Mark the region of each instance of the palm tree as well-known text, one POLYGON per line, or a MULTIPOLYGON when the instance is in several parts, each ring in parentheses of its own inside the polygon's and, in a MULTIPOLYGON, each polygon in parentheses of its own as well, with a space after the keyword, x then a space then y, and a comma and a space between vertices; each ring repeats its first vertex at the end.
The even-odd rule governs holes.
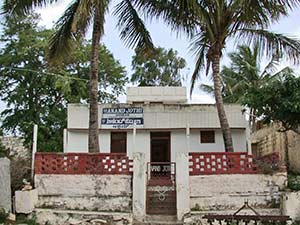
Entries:
MULTIPOLYGON (((238 47, 236 52, 229 54, 229 57, 231 61, 230 67, 224 66, 221 71, 222 89, 222 93, 223 99, 225 103, 238 103, 243 105, 248 106, 247 101, 247 94, 252 92, 257 89, 274 81, 282 79, 286 74, 291 74, 292 70, 288 67, 284 67, 284 68, 280 70, 276 70, 276 66, 279 64, 279 60, 278 56, 273 56, 265 67, 261 70, 261 58, 259 54, 259 46, 257 45, 254 46, 253 50, 248 46, 243 45, 238 47)), ((249 119, 249 126, 251 126, 251 130, 255 132, 256 116, 256 109, 252 107, 249 107, 250 114, 249 119)), ((213 86, 207 85, 202 84, 200 87, 204 90, 210 93, 213 93, 213 86)))
MULTIPOLYGON (((98 102, 98 68, 99 52, 98 50, 101 38, 104 33, 104 29, 105 17, 108 12, 108 6, 111 0, 74 0, 69 6, 56 24, 56 31, 53 35, 50 41, 49 52, 49 57, 52 62, 58 62, 68 57, 70 52, 76 47, 76 40, 83 38, 91 24, 92 28, 92 39, 91 62, 90 68, 89 99, 90 106, 89 111, 89 137, 88 146, 89 152, 99 152, 99 144, 98 137, 99 133, 98 102)), ((138 47, 144 49, 153 47, 151 38, 143 22, 138 15, 138 13, 132 4, 130 0, 121 0, 116 6, 113 14, 118 17, 118 27, 120 30, 120 38, 125 41, 126 45, 133 47, 138 47)), ((3 6, 3 10, 4 14, 19 15, 25 14, 34 8, 56 2, 58 0, 28 0, 24 1, 12 0, 5 0, 3 6)))
POLYGON ((139 8, 147 10, 147 15, 153 17, 161 17, 176 31, 181 31, 185 33, 190 37, 192 41, 191 45, 197 59, 191 82, 191 94, 197 79, 198 79, 202 70, 206 68, 206 74, 211 68, 214 87, 214 95, 225 146, 225 150, 229 152, 233 151, 233 146, 231 134, 223 103, 222 92, 222 82, 220 76, 220 64, 222 53, 230 39, 240 42, 244 42, 249 45, 258 44, 258 50, 261 55, 265 53, 268 57, 275 53, 280 56, 283 52, 285 57, 297 62, 300 54, 300 41, 266 30, 272 22, 278 21, 281 16, 287 16, 289 11, 300 4, 300 0, 213 0, 175 0, 169 1, 135 0, 134 2, 139 8))

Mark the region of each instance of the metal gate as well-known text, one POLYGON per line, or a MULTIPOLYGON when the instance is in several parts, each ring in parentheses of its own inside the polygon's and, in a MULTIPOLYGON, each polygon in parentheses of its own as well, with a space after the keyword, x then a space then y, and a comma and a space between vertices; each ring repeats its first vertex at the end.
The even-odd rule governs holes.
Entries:
POLYGON ((175 175, 176 167, 175 163, 167 162, 152 162, 147 164, 147 195, 146 210, 147 214, 156 214, 175 215, 177 211, 176 210, 176 177, 175 175))

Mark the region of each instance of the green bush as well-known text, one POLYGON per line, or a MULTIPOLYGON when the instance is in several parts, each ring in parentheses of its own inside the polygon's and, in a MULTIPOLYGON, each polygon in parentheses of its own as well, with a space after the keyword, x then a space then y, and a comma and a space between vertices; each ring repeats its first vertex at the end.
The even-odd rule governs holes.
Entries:
POLYGON ((0 208, 0 223, 4 223, 5 222, 8 215, 3 208, 0 208))
POLYGON ((16 224, 20 224, 33 225, 39 225, 36 221, 36 217, 34 216, 33 215, 30 219, 28 216, 20 214, 20 215, 17 216, 17 219, 16 224))
POLYGON ((300 175, 293 174, 289 174, 288 177, 288 188, 290 188, 292 190, 299 191, 300 189, 300 175))
POLYGON ((1 141, 0 142, 0 158, 3 157, 9 157, 9 149, 5 148, 1 141))

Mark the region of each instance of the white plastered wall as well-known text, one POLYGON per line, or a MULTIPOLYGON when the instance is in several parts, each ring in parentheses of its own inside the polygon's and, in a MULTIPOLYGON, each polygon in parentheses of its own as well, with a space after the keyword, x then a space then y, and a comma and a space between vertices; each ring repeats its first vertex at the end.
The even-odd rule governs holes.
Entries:
MULTIPOLYGON (((190 137, 190 152, 223 152, 225 151, 223 138, 221 130, 215 130, 215 143, 200 143, 200 130, 191 130, 190 137)), ((245 152, 246 150, 246 133, 245 129, 239 129, 237 130, 232 130, 232 136, 234 148, 236 152, 245 152)))
POLYGON ((133 152, 138 152, 145 153, 145 158, 147 162, 150 161, 150 132, 148 131, 142 130, 138 130, 136 131, 135 146, 133 146, 133 132, 127 132, 127 156, 128 154, 129 158, 132 158, 133 152))
MULTIPOLYGON (((200 129, 194 129, 190 131, 190 152, 223 152, 225 151, 224 147, 224 143, 221 130, 215 130, 215 143, 206 144, 200 143, 200 129)), ((175 162, 175 157, 177 152, 187 152, 186 135, 186 130, 177 130, 175 131, 171 131, 171 160, 175 162)), ((233 140, 234 148, 236 152, 246 152, 246 129, 236 129, 232 131, 232 136, 233 140)))
MULTIPOLYGON (((133 151, 138 152, 142 152, 146 154, 146 160, 150 161, 150 131, 140 130, 142 131, 137 130, 136 134, 136 138, 135 147, 133 147, 133 131, 123 131, 127 133, 127 155, 132 159, 133 151)), ((68 140, 66 147, 65 152, 69 152, 88 153, 88 131, 69 131, 67 140, 68 140)), ((99 135, 100 153, 110 153, 111 139, 111 131, 106 130, 104 131, 100 131, 99 135)))
MULTIPOLYGON (((65 152, 74 152, 87 153, 88 151, 88 132, 86 131, 69 131, 68 134, 67 143, 65 152)), ((105 153, 110 153, 110 131, 101 131, 99 134, 99 138, 100 152, 105 153)))
MULTIPOLYGON (((135 146, 133 146, 133 131, 127 131, 127 155, 132 159, 133 151, 145 153, 145 158, 149 163, 150 159, 150 135, 151 131, 145 130, 137 130, 136 133, 135 146)), ((190 133, 190 152, 224 152, 224 147, 222 134, 220 130, 215 130, 215 143, 207 144, 200 143, 200 129, 193 129, 190 133)), ((68 139, 67 152, 87 152, 88 140, 88 133, 85 131, 72 131, 67 134, 69 135, 68 139)), ((187 152, 186 131, 183 129, 179 130, 175 130, 171 131, 171 161, 175 162, 176 153, 181 152, 187 152)), ((232 131, 233 142, 235 151, 242 152, 246 151, 246 129, 236 129, 232 131)), ((100 152, 105 153, 110 153, 110 135, 111 131, 101 131, 99 135, 100 147, 100 152)))

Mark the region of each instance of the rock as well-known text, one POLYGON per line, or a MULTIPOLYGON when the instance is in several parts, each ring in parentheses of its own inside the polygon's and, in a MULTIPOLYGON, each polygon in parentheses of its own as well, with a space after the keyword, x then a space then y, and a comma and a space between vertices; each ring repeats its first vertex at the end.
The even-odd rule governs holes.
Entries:
POLYGON ((28 191, 16 191, 15 194, 15 204, 16 212, 19 213, 29 214, 33 212, 36 202, 37 204, 38 198, 38 194, 36 189, 28 191))
POLYGON ((69 224, 72 225, 82 224, 84 222, 82 220, 78 220, 76 219, 70 218, 68 221, 69 224))
POLYGON ((27 191, 32 190, 32 186, 27 184, 25 184, 22 189, 22 191, 27 191))
POLYGON ((15 223, 16 219, 16 215, 11 213, 10 213, 6 219, 6 222, 9 223, 15 223))
POLYGON ((0 208, 6 209, 4 210, 7 212, 11 212, 11 187, 10 168, 10 160, 6 158, 0 158, 0 188, 1 192, 0 197, 0 208))
POLYGON ((92 221, 91 219, 91 224, 96 225, 102 225, 107 224, 109 223, 105 220, 101 219, 93 219, 92 221))

